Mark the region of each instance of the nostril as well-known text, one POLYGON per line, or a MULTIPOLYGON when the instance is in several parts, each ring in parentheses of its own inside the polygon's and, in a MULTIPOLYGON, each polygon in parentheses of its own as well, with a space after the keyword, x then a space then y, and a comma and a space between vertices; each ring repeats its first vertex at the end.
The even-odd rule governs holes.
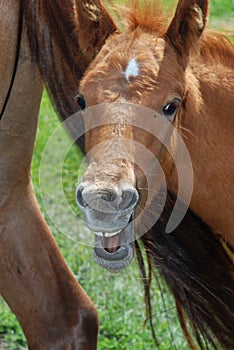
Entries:
POLYGON ((86 203, 83 198, 82 191, 83 193, 83 188, 78 188, 76 193, 76 197, 77 203, 81 209, 86 207, 86 203))
POLYGON ((129 209, 133 209, 138 201, 139 197, 137 190, 133 187, 128 187, 119 192, 113 189, 101 188, 98 189, 93 186, 84 187, 83 185, 79 185, 76 192, 76 197, 77 203, 82 212, 85 212, 90 209, 92 211, 102 211, 106 212, 107 209, 112 211, 109 213, 113 213, 113 210, 122 211, 129 209))
POLYGON ((122 194, 121 201, 118 206, 119 209, 124 210, 128 209, 135 206, 137 204, 139 197, 138 192, 133 188, 134 189, 129 189, 123 190, 122 194))

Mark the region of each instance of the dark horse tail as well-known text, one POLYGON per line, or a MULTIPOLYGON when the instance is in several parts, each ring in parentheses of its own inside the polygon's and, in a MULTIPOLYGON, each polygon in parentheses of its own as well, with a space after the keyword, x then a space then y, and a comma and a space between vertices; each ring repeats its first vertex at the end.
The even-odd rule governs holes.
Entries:
MULTIPOLYGON (((234 349, 234 255, 233 249, 218 235, 213 233, 209 227, 189 209, 185 217, 178 227, 170 234, 164 232, 174 204, 172 197, 168 193, 167 204, 161 217, 154 227, 145 235, 141 238, 146 252, 149 266, 149 277, 156 267, 166 282, 174 297, 179 318, 183 331, 191 348, 196 350, 198 345, 200 349, 218 349, 218 342, 225 349, 234 349)), ((147 304, 152 326, 152 318, 149 288, 150 282, 150 276, 145 286, 147 304)), ((138 259, 141 271, 145 271, 144 264, 140 247, 136 244, 138 259)))
MULTIPOLYGON (((79 45, 77 33, 77 20, 74 9, 74 0, 22 0, 23 4, 25 20, 27 28, 29 41, 32 57, 37 62, 46 87, 56 111, 62 120, 64 120, 78 111, 79 109, 75 98, 80 80, 89 63, 84 55, 82 55, 79 45)), ((84 153, 84 134, 76 142, 84 153)))

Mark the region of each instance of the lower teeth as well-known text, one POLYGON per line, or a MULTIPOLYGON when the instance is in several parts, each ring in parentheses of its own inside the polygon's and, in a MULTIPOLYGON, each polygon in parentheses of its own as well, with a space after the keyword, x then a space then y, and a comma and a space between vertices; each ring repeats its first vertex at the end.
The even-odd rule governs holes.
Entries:
POLYGON ((109 232, 102 233, 104 237, 111 237, 116 235, 122 231, 116 231, 118 232, 108 233, 109 232))
POLYGON ((103 232, 94 232, 95 235, 103 237, 103 236, 106 237, 111 237, 116 235, 120 233, 122 231, 120 230, 121 231, 111 232, 113 233, 103 232))

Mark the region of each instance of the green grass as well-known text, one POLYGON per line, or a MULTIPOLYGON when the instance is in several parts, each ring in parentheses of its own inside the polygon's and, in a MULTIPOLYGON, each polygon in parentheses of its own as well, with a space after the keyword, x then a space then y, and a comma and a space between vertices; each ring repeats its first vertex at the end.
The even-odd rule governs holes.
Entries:
MULTIPOLYGON (((42 101, 41 114, 32 169, 34 186, 39 203, 64 257, 75 275, 93 301, 99 313, 100 327, 99 350, 116 349, 123 350, 127 349, 148 350, 155 348, 151 335, 149 324, 144 325, 145 317, 143 289, 135 261, 124 271, 119 274, 112 275, 95 264, 92 257, 92 248, 86 245, 71 240, 63 234, 64 228, 58 230, 51 222, 43 206, 43 201, 41 197, 39 171, 42 153, 50 136, 60 123, 54 113, 46 94, 42 101)), ((183 337, 178 323, 174 306, 170 296, 166 291, 164 285, 160 286, 155 282, 152 289, 154 321, 156 333, 161 344, 160 350, 170 350, 175 348, 171 334, 173 334, 174 340, 178 349, 183 350, 188 349, 183 337)), ((20 350, 26 348, 26 342, 17 320, 4 301, 0 298, 0 338, 6 342, 9 350, 20 350)), ((75 187, 77 182, 78 170, 81 159, 81 154, 74 145, 69 150, 64 160, 62 173, 63 179, 63 189, 72 212, 78 215, 75 200, 75 187)), ((213 0, 210 5, 212 18, 219 20, 234 19, 234 0, 213 0)), ((65 130, 62 138, 53 151, 53 158, 48 165, 47 172, 43 175, 48 177, 48 193, 56 193, 54 186, 54 178, 60 175, 56 168, 60 157, 60 153, 64 139, 68 140, 65 130)), ((68 219, 65 215, 57 220, 67 224, 68 229, 70 224, 68 219)), ((52 198, 49 205, 56 210, 57 204, 56 200, 52 198)), ((86 233, 85 229, 81 224, 80 229, 84 237, 86 233)), ((81 243, 86 240, 81 236, 81 243)), ((61 224, 56 221, 56 225, 61 224)))
POLYGON ((210 15, 214 17, 225 18, 229 20, 231 19, 233 22, 234 18, 234 1, 232 0, 212 0, 210 4, 210 15))

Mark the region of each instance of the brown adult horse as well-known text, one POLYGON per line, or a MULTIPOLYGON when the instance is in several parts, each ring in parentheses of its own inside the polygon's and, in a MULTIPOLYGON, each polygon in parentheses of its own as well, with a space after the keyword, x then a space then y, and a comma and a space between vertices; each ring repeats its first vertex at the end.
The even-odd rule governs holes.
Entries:
MULTIPOLYGON (((90 124, 86 124, 87 128, 85 148, 89 153, 90 164, 77 191, 77 201, 84 214, 87 225, 97 232, 102 232, 105 238, 95 238, 99 245, 94 254, 97 263, 113 271, 118 271, 131 261, 133 248, 126 242, 132 233, 132 225, 125 225, 144 208, 146 196, 150 196, 144 174, 133 163, 137 163, 134 151, 134 141, 142 145, 158 158, 166 176, 169 190, 166 207, 159 220, 142 238, 147 257, 150 274, 153 267, 158 267, 174 295, 180 321, 190 347, 195 349, 197 343, 202 350, 211 346, 216 349, 219 342, 224 349, 234 349, 234 286, 233 251, 234 239, 233 204, 234 192, 232 183, 234 172, 233 162, 234 130, 233 112, 234 74, 233 68, 234 48, 230 41, 217 33, 204 32, 207 16, 208 0, 179 0, 175 15, 168 27, 158 2, 145 1, 144 5, 139 1, 130 1, 124 12, 127 22, 122 33, 116 26, 99 0, 93 1, 77 1, 79 52, 91 63, 79 86, 78 102, 81 108, 89 107, 95 120, 96 104, 109 103, 103 114, 110 121, 90 129, 90 124), (182 137, 191 157, 194 171, 194 186, 189 210, 182 221, 172 233, 166 233, 166 226, 177 191, 177 179, 175 166, 165 147, 148 131, 135 127, 134 108, 126 110, 126 103, 149 107, 171 123, 182 137), (123 146, 128 144, 126 153, 123 146)), ((138 243, 136 243, 137 256, 144 276, 144 263, 138 243)), ((171 130, 171 153, 176 154, 177 148, 173 133, 171 130)), ((148 285, 146 298, 150 309, 150 297, 148 293, 148 285)), ((153 120, 152 115, 147 117, 146 124, 153 120)))
MULTIPOLYGON (((78 349, 87 350, 96 349, 97 339, 97 316, 93 305, 68 268, 40 212, 32 186, 30 170, 37 126, 37 119, 41 98, 43 86, 37 63, 33 62, 29 48, 25 24, 25 20, 33 24, 31 16, 25 17, 25 11, 28 11, 31 1, 3 0, 0 5, 0 28, 1 32, 0 43, 0 67, 1 77, 0 81, 1 91, 0 146, 1 150, 0 165, 0 292, 18 318, 27 339, 30 349, 78 349)), ((69 3, 67 11, 70 15, 69 21, 76 21, 73 3, 69 3)), ((67 85, 70 90, 72 85, 67 80, 67 85)), ((53 0, 53 7, 58 4, 53 0)), ((61 57, 63 52, 58 51, 61 57)), ((67 37, 65 31, 64 41, 67 37)))

